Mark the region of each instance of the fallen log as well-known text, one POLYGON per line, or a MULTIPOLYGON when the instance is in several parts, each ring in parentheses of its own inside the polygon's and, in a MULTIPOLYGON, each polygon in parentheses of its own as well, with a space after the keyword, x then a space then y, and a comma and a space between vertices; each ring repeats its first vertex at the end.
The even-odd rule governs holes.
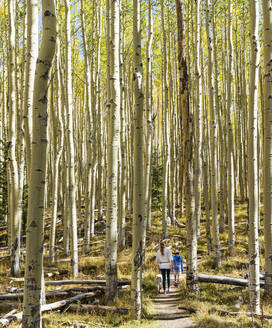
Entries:
MULTIPOLYGON (((101 286, 88 286, 89 287, 68 288, 70 289, 56 290, 46 291, 45 294, 46 298, 54 297, 58 297, 69 296, 73 293, 78 292, 84 292, 97 291, 104 292, 105 287, 101 286)), ((22 292, 16 292, 18 293, 14 293, 0 294, 0 300, 6 300, 23 299, 24 293, 22 292)))
MULTIPOLYGON (((240 274, 240 276, 246 279, 248 279, 249 275, 250 274, 246 273, 244 274, 240 274)), ((264 273, 260 273, 259 276, 261 280, 264 280, 265 278, 265 274, 264 273)))
POLYGON ((221 316, 233 316, 244 315, 252 317, 253 315, 255 318, 264 319, 272 319, 272 314, 259 314, 248 312, 231 312, 227 311, 219 310, 212 308, 214 309, 209 310, 209 313, 215 313, 221 316))
MULTIPOLYGON (((77 284, 82 285, 86 284, 91 285, 105 286, 106 284, 106 280, 61 280, 57 281, 45 281, 45 285, 58 285, 56 286, 65 285, 70 285, 77 284)), ((130 281, 128 280, 120 280, 119 282, 118 280, 118 285, 121 286, 130 284, 130 281)))
MULTIPOLYGON (((41 312, 44 312, 53 310, 58 309, 74 302, 81 301, 79 300, 90 298, 94 298, 96 294, 92 292, 81 294, 66 299, 49 304, 42 305, 41 308, 41 312)), ((22 316, 23 312, 20 312, 16 314, 12 314, 8 316, 6 314, 5 318, 0 319, 0 323, 4 326, 8 325, 13 321, 17 321, 22 320, 22 316)))
MULTIPOLYGON (((232 285, 241 286, 248 286, 248 280, 246 279, 236 278, 224 276, 212 275, 202 274, 198 274, 198 281, 201 282, 215 283, 232 285)), ((265 283, 261 279, 260 283, 261 287, 263 287, 265 283)))
POLYGON ((4 320, 10 316, 11 316, 16 313, 16 311, 18 310, 14 309, 12 310, 6 314, 1 317, 2 320, 4 320))
POLYGON ((101 315, 117 313, 120 314, 128 314, 128 308, 122 307, 115 307, 98 305, 80 304, 81 305, 75 304, 71 304, 67 309, 67 311, 78 312, 91 313, 95 312, 101 314, 101 315))

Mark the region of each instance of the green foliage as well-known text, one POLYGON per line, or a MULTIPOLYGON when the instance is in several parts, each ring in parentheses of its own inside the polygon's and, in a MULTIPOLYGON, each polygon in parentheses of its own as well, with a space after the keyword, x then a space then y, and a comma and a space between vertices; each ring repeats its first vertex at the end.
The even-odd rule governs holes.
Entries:
POLYGON ((5 140, 0 140, 0 151, 2 152, 2 156, 0 158, 0 209, 0 221, 3 221, 5 216, 6 216, 8 208, 8 191, 7 174, 8 154, 8 144, 6 140, 4 139, 5 140))
POLYGON ((162 189, 163 183, 162 178, 163 180, 163 167, 161 163, 161 161, 157 160, 157 156, 155 153, 154 156, 152 158, 152 164, 151 162, 152 168, 151 166, 152 172, 152 205, 154 206, 158 206, 161 202, 162 189))

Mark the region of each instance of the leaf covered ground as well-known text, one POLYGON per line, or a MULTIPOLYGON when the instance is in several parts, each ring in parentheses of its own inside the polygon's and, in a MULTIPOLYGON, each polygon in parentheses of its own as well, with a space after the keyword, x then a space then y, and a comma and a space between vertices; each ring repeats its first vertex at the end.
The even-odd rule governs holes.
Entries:
MULTIPOLYGON (((180 287, 180 306, 197 309, 196 313, 192 315, 192 319, 198 328, 238 328, 261 327, 265 328, 272 327, 272 320, 251 318, 243 314, 235 316, 219 316, 215 310, 222 310, 230 312, 250 312, 248 292, 247 288, 243 287, 204 283, 200 283, 200 295, 195 295, 189 292, 184 281, 180 287), (239 310, 236 305, 239 298, 243 300, 239 310)), ((155 261, 155 255, 158 249, 158 244, 161 234, 161 212, 157 210, 152 212, 152 230, 147 233, 146 254, 146 262, 143 280, 143 321, 131 321, 128 315, 113 314, 102 316, 95 314, 70 313, 68 307, 65 311, 59 310, 43 315, 44 327, 104 327, 135 328, 139 327, 152 328, 159 327, 158 322, 152 319, 153 308, 152 299, 156 294, 155 277, 158 271, 155 261)), ((214 270, 212 258, 208 253, 206 244, 204 212, 201 222, 201 237, 198 241, 198 271, 202 273, 224 275, 234 277, 240 277, 248 272, 247 209, 247 204, 236 202, 236 226, 235 224, 237 240, 235 253, 231 258, 228 253, 227 240, 227 232, 221 233, 222 261, 222 267, 214 270)), ((104 279, 104 258, 103 254, 104 240, 104 235, 100 234, 92 239, 91 254, 84 255, 82 246, 79 250, 79 261, 80 273, 78 279, 104 279)), ((50 267, 48 261, 48 247, 45 247, 45 276, 46 280, 72 279, 69 273, 69 262, 62 254, 62 250, 58 249, 58 261, 54 267, 50 267)), ((14 279, 9 276, 9 259, 4 257, 8 254, 6 249, 0 249, 0 292, 5 293, 11 288, 23 288, 23 279, 14 279)), ((170 238, 166 245, 174 249, 178 249, 185 260, 186 242, 186 230, 181 228, 169 227, 170 238)), ((131 268, 131 247, 127 247, 119 253, 118 266, 118 274, 120 278, 130 278, 131 268)), ((120 293, 117 305, 121 307, 129 307, 129 289, 127 288, 120 293)), ((271 299, 264 298, 262 290, 262 311, 266 314, 272 314, 271 299)), ((262 225, 261 219, 260 238, 261 260, 261 272, 264 272, 264 245, 262 225)), ((127 219, 126 231, 131 231, 131 219, 127 219)), ((127 233, 127 244, 131 245, 131 234, 127 233)), ((185 226, 186 218, 181 218, 178 222, 185 226)), ((18 310, 22 310, 22 300, 17 303, 18 310)), ((56 287, 48 286, 46 290, 52 290, 56 287)), ((19 327, 18 323, 14 323, 11 327, 19 327)), ((50 229, 46 228, 45 232, 47 236, 50 229)), ((57 228, 61 232, 61 222, 57 228)), ((5 233, 2 233, 1 239, 5 238, 5 233)), ((23 257, 22 258, 22 271, 24 266, 23 257)), ((98 302, 103 303, 103 296, 98 302)), ((53 302, 59 299, 49 299, 53 302)), ((73 286, 65 286, 62 288, 68 288, 73 286)), ((83 243, 81 238, 78 243, 83 243)))

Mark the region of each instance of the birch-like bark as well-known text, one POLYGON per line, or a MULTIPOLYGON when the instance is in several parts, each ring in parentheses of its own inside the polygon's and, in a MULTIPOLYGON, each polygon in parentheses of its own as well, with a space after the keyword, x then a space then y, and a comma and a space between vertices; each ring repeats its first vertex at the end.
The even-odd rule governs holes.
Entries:
POLYGON ((196 5, 195 10, 195 125, 195 134, 194 157, 194 188, 195 202, 194 219, 196 222, 197 235, 200 236, 200 229, 201 207, 201 159, 202 137, 202 93, 201 95, 202 87, 201 89, 202 79, 200 65, 200 28, 201 24, 200 19, 200 5, 201 1, 197 0, 195 2, 196 5))
MULTIPOLYGON (((53 157, 53 174, 52 201, 52 214, 50 230, 49 251, 49 260, 51 264, 55 263, 55 251, 56 229, 58 203, 59 176, 59 167, 60 159, 62 154, 64 142, 64 130, 62 118, 61 107, 60 81, 61 78, 60 73, 60 45, 58 37, 57 39, 56 46, 55 67, 56 71, 55 88, 56 111, 52 103, 51 110, 52 119, 53 127, 53 157)), ((58 33, 58 26, 57 28, 57 35, 58 33)))
POLYGON ((126 141, 126 124, 125 115, 126 107, 125 76, 125 67, 126 69, 125 60, 125 33, 123 23, 124 18, 122 15, 121 19, 120 30, 120 39, 121 43, 120 48, 120 126, 121 130, 120 131, 120 186, 118 217, 118 243, 119 249, 123 249, 125 246, 125 227, 126 205, 126 201, 127 171, 126 141))
POLYGON ((42 271, 43 263, 43 249, 44 235, 43 230, 44 200, 46 169, 47 135, 47 94, 50 77, 50 71, 55 50, 56 38, 56 21, 54 0, 42 0, 43 33, 41 45, 37 62, 34 86, 33 115, 33 123, 31 168, 30 181, 27 227, 26 234, 26 255, 23 316, 22 323, 22 328, 33 328, 42 327, 41 312, 42 271))
POLYGON ((71 253, 71 263, 72 275, 77 278, 78 272, 78 256, 77 233, 77 217, 76 202, 76 198, 75 169, 75 152, 74 147, 73 124, 73 97, 72 86, 71 49, 71 26, 70 28, 71 21, 70 17, 71 13, 70 4, 70 0, 65 0, 65 28, 66 44, 65 48, 66 54, 66 63, 65 76, 66 83, 65 87, 66 95, 67 128, 66 132, 67 134, 67 146, 69 169, 69 201, 67 205, 69 206, 70 224, 71 241, 70 245, 71 253))
POLYGON ((248 161, 248 180, 249 202, 249 281, 249 290, 250 304, 252 311, 258 314, 260 313, 260 271, 258 227, 259 214, 258 197, 258 185, 257 140, 258 108, 258 85, 260 53, 259 46, 258 30, 259 20, 258 0, 250 0, 250 28, 251 54, 250 77, 249 100, 249 138, 248 161))
POLYGON ((134 159, 133 196, 133 229, 132 262, 131 291, 132 318, 140 319, 142 311, 142 273, 144 261, 144 256, 145 252, 143 240, 145 231, 144 187, 144 135, 143 116, 144 96, 142 82, 143 78, 141 48, 141 22, 140 7, 141 1, 137 0, 133 0, 133 43, 134 63, 133 82, 134 92, 135 112, 134 135, 134 159))
POLYGON ((25 78, 24 101, 24 131, 26 150, 26 162, 28 178, 30 173, 31 151, 31 145, 32 123, 32 115, 33 93, 35 72, 36 62, 38 54, 38 0, 27 0, 26 4, 27 6, 26 15, 27 13, 27 47, 26 54, 27 52, 26 61, 25 78))
MULTIPOLYGON (((206 0, 206 29, 208 48, 208 79, 210 114, 210 128, 211 162, 211 198, 212 218, 213 236, 213 240, 214 262, 216 268, 221 266, 220 242, 219 235, 219 224, 217 215, 218 213, 217 190, 217 126, 216 109, 213 78, 213 54, 212 50, 213 44, 213 40, 210 31, 210 1, 206 0)), ((213 15, 215 14, 213 10, 213 15)))
POLYGON ((18 166, 16 156, 17 129, 16 105, 16 84, 15 71, 16 67, 15 62, 15 22, 14 18, 15 12, 15 0, 9 0, 8 3, 9 25, 9 86, 8 90, 9 100, 9 131, 8 135, 9 143, 9 155, 10 177, 9 191, 10 195, 9 211, 9 215, 11 231, 11 276, 17 276, 20 272, 20 242, 21 222, 19 204, 19 179, 18 166))
POLYGON ((84 232, 84 250, 87 254, 90 250, 91 224, 91 218, 93 218, 92 197, 91 193, 93 181, 96 178, 91 174, 93 173, 92 166, 92 160, 93 132, 94 134, 93 128, 92 105, 92 100, 91 79, 90 72, 91 74, 90 63, 90 59, 88 53, 86 38, 85 23, 84 1, 81 0, 81 21, 82 37, 84 54, 84 58, 85 68, 84 70, 86 87, 86 98, 87 132, 86 140, 87 162, 87 181, 86 186, 85 209, 84 232))
POLYGON ((271 158, 272 150, 272 92, 272 40, 271 36, 272 30, 272 0, 262 0, 263 18, 264 48, 264 226, 265 248, 265 271, 266 293, 272 297, 272 156, 271 158))
POLYGON ((107 303, 115 302, 117 297, 117 241, 118 201, 118 162, 120 147, 120 82, 119 59, 119 39, 120 29, 119 28, 120 10, 119 0, 111 0, 110 13, 111 13, 110 46, 110 56, 111 60, 110 71, 110 106, 109 125, 107 160, 107 212, 106 235, 106 257, 105 261, 106 279, 106 299, 107 303))
POLYGON ((152 5, 151 0, 149 0, 148 5, 148 39, 146 49, 146 111, 146 120, 147 124, 146 135, 146 148, 145 171, 145 183, 145 207, 146 215, 147 229, 150 230, 151 226, 151 209, 150 205, 151 193, 151 185, 152 181, 151 170, 152 145, 153 130, 152 113, 153 104, 152 103, 152 52, 153 32, 153 28, 152 5))
POLYGON ((235 248, 235 239, 234 216, 234 154, 233 139, 232 116, 233 109, 232 98, 233 72, 233 53, 232 30, 232 0, 228 0, 228 63, 227 88, 227 106, 228 142, 228 149, 227 153, 228 161, 228 220, 228 239, 230 255, 234 252, 235 248))
POLYGON ((161 19, 163 39, 162 52, 162 67, 163 89, 163 103, 164 105, 162 109, 163 117, 162 123, 164 122, 163 128, 164 134, 164 151, 163 172, 163 176, 162 199, 162 209, 163 213, 162 221, 163 229, 162 233, 163 239, 168 238, 168 227, 167 223, 168 211, 168 190, 169 190, 168 186, 169 166, 170 162, 169 141, 169 117, 168 108, 169 104, 168 95, 168 90, 167 67, 167 42, 165 25, 164 10, 164 0, 160 0, 161 8, 161 19))

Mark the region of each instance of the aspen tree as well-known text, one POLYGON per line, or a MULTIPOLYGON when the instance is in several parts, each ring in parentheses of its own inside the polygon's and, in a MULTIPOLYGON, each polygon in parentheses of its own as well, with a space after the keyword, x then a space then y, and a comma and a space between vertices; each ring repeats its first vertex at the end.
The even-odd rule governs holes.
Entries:
MULTIPOLYGON (((220 101, 221 97, 219 94, 219 81, 218 74, 219 76, 218 66, 218 62, 216 59, 214 62, 214 72, 215 102, 216 114, 218 118, 218 137, 219 145, 218 149, 219 149, 219 178, 220 182, 219 183, 220 187, 219 198, 220 217, 219 224, 219 232, 220 230, 220 222, 224 222, 224 185, 225 181, 224 176, 224 151, 223 132, 222 121, 223 120, 219 119, 220 115, 220 108, 221 104, 220 101)), ((213 11, 212 18, 213 42, 213 58, 217 58, 218 55, 217 50, 217 41, 216 18, 216 10, 215 1, 213 1, 212 4, 213 11)))
POLYGON ((271 296, 272 294, 272 215, 271 217, 272 209, 272 194, 271 190, 272 184, 272 160, 271 156, 272 150, 272 123, 271 125, 272 117, 272 68, 271 64, 272 58, 272 42, 271 38, 272 28, 272 0, 262 0, 263 17, 264 49, 264 216, 265 250, 265 271, 266 293, 271 296))
POLYGON ((120 103, 120 159, 120 180, 119 178, 120 187, 118 215, 118 243, 119 249, 123 249, 125 246, 125 226, 126 204, 126 196, 127 174, 127 167, 126 144, 126 128, 125 113, 126 107, 125 76, 125 67, 126 69, 125 60, 125 41, 124 20, 124 16, 123 12, 121 16, 120 33, 120 43, 121 41, 120 50, 120 98, 121 96, 120 103))
POLYGON ((201 91, 202 78, 200 68, 200 32, 201 20, 200 13, 201 1, 197 0, 195 2, 195 52, 195 89, 195 133, 194 156, 194 187, 195 201, 194 220, 196 220, 197 235, 200 236, 200 228, 201 206, 201 158, 202 136, 202 96, 201 91))
POLYGON ((164 151, 163 172, 163 176, 162 199, 162 204, 163 214, 162 221, 163 229, 162 233, 163 239, 168 238, 168 228, 167 224, 168 208, 167 203, 168 205, 168 186, 169 166, 170 162, 169 141, 169 115, 168 108, 169 110, 168 90, 167 67, 167 42, 165 25, 164 10, 164 0, 160 0, 161 8, 161 19, 163 39, 162 52, 162 69, 163 89, 164 95, 163 93, 164 105, 162 108, 162 112, 163 118, 162 123, 164 122, 163 130, 164 132, 164 151))
POLYGON ((42 327, 41 314, 42 266, 43 268, 43 242, 44 237, 43 228, 44 200, 46 169, 47 128, 47 94, 50 77, 50 71, 55 50, 56 38, 56 21, 54 0, 42 0, 42 13, 43 33, 41 45, 37 61, 34 86, 33 115, 32 151, 31 162, 30 186, 26 235, 26 257, 25 274, 24 297, 24 303, 22 325, 23 328, 31 328, 42 327))
POLYGON ((10 177, 9 191, 10 195, 9 207, 11 235, 11 276, 17 276, 20 272, 20 242, 21 224, 19 204, 19 179, 18 166, 16 156, 16 144, 17 140, 16 129, 17 120, 16 115, 16 83, 15 72, 16 68, 15 63, 15 22, 14 18, 15 10, 15 0, 8 0, 9 28, 9 72, 8 70, 9 77, 9 86, 8 90, 9 94, 9 132, 8 136, 9 142, 9 155, 10 177))
POLYGON ((146 49, 146 93, 145 97, 146 105, 146 120, 147 124, 146 135, 146 148, 145 171, 145 201, 146 219, 146 223, 149 231, 151 227, 151 209, 150 205, 151 195, 151 188, 152 178, 151 174, 152 142, 153 133, 152 110, 152 64, 152 52, 153 32, 153 28, 152 5, 151 0, 149 0, 148 5, 148 39, 146 49))
POLYGON ((241 49, 242 47, 241 62, 241 81, 242 85, 241 90, 242 112, 243 137, 243 152, 244 154, 242 159, 243 161, 243 176, 245 191, 245 197, 248 198, 248 176, 247 172, 248 170, 248 166, 246 152, 248 142, 248 121, 247 117, 248 109, 247 84, 246 67, 247 67, 246 52, 246 17, 244 7, 243 5, 242 36, 242 42, 241 49))
POLYGON ((183 164, 185 181, 184 193, 186 212, 185 214, 187 219, 187 259, 186 282, 189 289, 197 293, 198 293, 197 268, 197 246, 196 223, 194 219, 194 205, 193 182, 193 158, 192 154, 193 144, 193 130, 194 124, 192 111, 189 105, 189 93, 188 82, 189 78, 187 70, 187 65, 185 55, 185 39, 184 16, 184 4, 182 0, 176 0, 176 5, 178 29, 178 58, 179 80, 179 85, 180 105, 182 109, 182 122, 183 134, 182 138, 183 142, 183 164))
POLYGON ((249 127, 250 131, 249 136, 248 163, 248 180, 249 202, 249 284, 249 288, 250 304, 254 312, 260 314, 260 299, 259 254, 258 225, 259 212, 258 211, 258 180, 257 145, 258 102, 258 88, 259 66, 260 55, 259 46, 258 29, 259 21, 258 0, 250 0, 250 28, 251 50, 250 76, 249 99, 249 127))
POLYGON ((24 130, 26 149, 26 157, 27 171, 28 177, 30 172, 31 150, 31 145, 32 123, 32 111, 33 93, 35 72, 36 62, 38 54, 38 0, 27 0, 26 2, 27 10, 26 8, 27 20, 27 48, 26 50, 27 54, 26 59, 25 78, 24 101, 24 130))
POLYGON ((242 81, 241 83, 242 78, 241 61, 241 57, 237 52, 237 65, 236 63, 237 69, 236 67, 237 73, 237 97, 236 95, 238 107, 237 114, 238 117, 237 122, 237 145, 238 149, 237 151, 238 155, 238 159, 239 179, 239 185, 241 201, 245 201, 244 184, 244 178, 245 172, 243 165, 243 157, 246 155, 244 154, 243 141, 244 137, 243 132, 243 112, 242 91, 241 93, 242 85, 242 81), (238 62, 238 58, 239 56, 239 60, 238 62))
MULTIPOLYGON (((203 135, 202 156, 203 178, 203 203, 205 204, 206 224, 206 232, 207 246, 208 254, 210 255, 212 251, 212 242, 210 222, 210 163, 210 147, 209 142, 210 138, 209 123, 209 119, 207 101, 206 83, 202 83, 203 105, 203 135)), ((205 77, 204 72, 204 61, 202 48, 202 39, 201 41, 200 47, 201 49, 201 68, 202 76, 205 77)))
MULTIPOLYGON (((218 216, 217 190, 217 124, 216 113, 214 88, 213 75, 213 37, 210 32, 210 19, 209 15, 210 9, 210 1, 206 0, 206 29, 208 48, 208 79, 209 97, 210 119, 210 128, 211 134, 210 138, 211 150, 211 197, 212 217, 213 237, 214 259, 214 263, 216 267, 220 267, 221 265, 220 243, 219 236, 219 224, 217 214, 218 216)), ((214 10, 212 14, 214 15, 214 10)))
POLYGON ((102 104, 100 95, 101 93, 101 50, 102 20, 102 0, 97 0, 97 7, 96 11, 97 17, 96 19, 98 28, 96 30, 96 38, 97 42, 96 49, 96 56, 95 79, 95 84, 94 88, 95 94, 95 111, 94 130, 96 131, 95 138, 94 143, 95 141, 93 164, 93 173, 94 177, 93 182, 93 189, 95 189, 92 196, 93 198, 93 212, 91 226, 91 236, 93 236, 95 232, 94 229, 94 220, 95 200, 98 211, 98 217, 101 217, 101 208, 102 202, 101 195, 102 185, 100 184, 99 173, 99 165, 102 160, 99 156, 99 152, 101 147, 101 120, 102 104), (95 184, 99 187, 97 189, 95 184))
POLYGON ((144 256, 145 252, 143 239, 144 235, 145 222, 144 193, 144 136, 143 115, 144 105, 143 80, 141 48, 141 20, 140 9, 141 1, 137 0, 133 0, 133 45, 134 65, 133 80, 135 109, 134 142, 134 158, 133 162, 134 166, 133 189, 133 229, 132 262, 131 291, 132 318, 140 319, 142 311, 142 273, 144 261, 144 256))
POLYGON ((78 261, 77 228, 77 221, 76 198, 75 171, 75 152, 74 147, 73 124, 73 99, 72 84, 71 77, 72 79, 71 62, 71 30, 70 26, 71 22, 70 17, 71 10, 70 9, 70 0, 65 0, 65 35, 66 39, 65 52, 66 59, 65 66, 65 88, 66 100, 67 122, 67 130, 66 128, 67 137, 66 142, 68 155, 69 189, 69 201, 67 205, 69 206, 70 225, 71 239, 70 247, 71 251, 71 267, 73 276, 77 278, 78 272, 78 261))
POLYGON ((169 27, 168 30, 168 41, 169 47, 168 56, 168 70, 169 92, 169 114, 170 128, 169 153, 169 163, 168 192, 168 212, 171 219, 172 224, 174 224, 176 219, 175 210, 175 200, 176 186, 174 181, 175 177, 177 163, 176 162, 175 139, 175 131, 176 123, 175 125, 176 110, 176 106, 174 94, 175 90, 175 76, 174 78, 175 70, 175 63, 176 61, 174 57, 175 56, 173 43, 172 30, 172 22, 170 18, 171 11, 170 7, 167 13, 167 23, 169 27))
MULTIPOLYGON (((53 130, 53 161, 53 178, 52 201, 52 215, 50 229, 49 252, 49 260, 52 265, 55 261, 55 250, 56 228, 58 201, 59 177, 59 169, 61 156, 63 151, 64 139, 64 130, 62 118, 61 107, 60 81, 61 80, 60 71, 60 45, 59 38, 57 38, 56 43, 55 69, 56 70, 55 87, 56 111, 51 104, 51 110, 53 130)), ((58 25, 57 27, 57 36, 58 34, 58 25)))
MULTIPOLYGON (((63 152, 62 161, 62 183, 63 205, 63 216, 64 220, 63 227, 63 234, 64 253, 67 257, 69 252, 70 238, 70 226, 69 205, 68 207, 69 201, 69 183, 68 160, 68 154, 65 152, 63 152)), ((64 84, 63 70, 61 64, 61 58, 60 56, 59 71, 60 82, 62 101, 61 112, 63 124, 64 128, 67 126, 66 103, 66 96, 64 84)), ((64 138, 65 147, 66 147, 67 141, 67 134, 65 131, 64 138)))
POLYGON ((105 261, 106 277, 106 298, 108 303, 116 302, 117 294, 117 231, 118 209, 118 160, 120 148, 120 82, 119 59, 119 37, 120 29, 119 25, 120 13, 120 6, 118 0, 111 0, 110 11, 111 14, 110 19, 110 35, 107 36, 110 38, 110 57, 111 61, 110 70, 110 106, 108 143, 107 156, 107 212, 106 235, 106 257, 105 261))
POLYGON ((92 183, 94 178, 92 168, 92 157, 93 135, 94 133, 93 128, 92 105, 92 99, 90 63, 90 59, 88 53, 87 45, 86 41, 85 20, 84 6, 84 2, 85 1, 81 0, 81 22, 82 36, 84 55, 84 61, 85 67, 84 71, 86 87, 86 102, 87 128, 86 146, 87 158, 87 178, 85 202, 85 210, 84 233, 84 250, 87 254, 90 250, 91 224, 91 218, 93 218, 92 199, 91 191, 92 189, 92 183))
POLYGON ((102 102, 100 99, 101 86, 100 77, 101 73, 100 64, 100 44, 102 28, 102 1, 100 1, 99 18, 99 25, 97 39, 98 37, 98 43, 97 48, 98 46, 97 57, 97 79, 98 79, 96 95, 99 99, 98 103, 99 109, 96 110, 97 114, 96 124, 97 124, 97 162, 97 180, 98 187, 96 191, 96 196, 98 212, 98 218, 102 218, 102 210, 103 192, 103 188, 104 184, 101 185, 102 178, 103 174, 102 169, 104 166, 103 162, 104 160, 102 154, 103 126, 104 128, 103 119, 103 113, 101 104, 102 102))
POLYGON ((90 236, 93 237, 94 235, 94 215, 96 192, 96 182, 97 160, 97 112, 99 109, 98 95, 99 85, 99 77, 96 70, 100 71, 100 38, 101 40, 98 18, 101 8, 96 0, 96 2, 93 2, 93 25, 98 27, 92 31, 92 39, 94 44, 94 48, 95 56, 90 56, 91 60, 91 90, 92 106, 90 115, 92 119, 91 124, 91 131, 92 143, 90 144, 92 147, 90 153, 92 154, 91 159, 91 185, 90 202, 89 206, 90 206, 89 212, 90 216, 90 236))
POLYGON ((229 250, 232 255, 235 249, 235 239, 234 216, 234 155, 233 138, 232 117, 233 111, 232 96, 233 74, 233 53, 232 30, 232 0, 228 0, 228 27, 227 31, 228 49, 228 63, 227 86, 227 125, 228 123, 227 132, 227 136, 228 141, 227 145, 228 151, 227 150, 228 162, 228 198, 228 234, 229 250))
MULTIPOLYGON (((17 124, 18 136, 16 144, 16 150, 18 165, 18 202, 20 222, 21 225, 23 214, 23 196, 25 169, 25 142, 23 130, 23 119, 24 115, 23 110, 19 110, 24 107, 24 99, 25 77, 26 55, 26 47, 27 31, 26 24, 27 26, 26 6, 24 6, 23 19, 23 38, 22 53, 20 57, 19 52, 19 18, 15 18, 18 22, 16 25, 16 36, 17 34, 16 43, 16 65, 17 69, 16 84, 16 90, 17 124)), ((18 16, 18 2, 16 5, 16 16, 18 16)), ((21 228, 20 233, 21 235, 21 228)))

